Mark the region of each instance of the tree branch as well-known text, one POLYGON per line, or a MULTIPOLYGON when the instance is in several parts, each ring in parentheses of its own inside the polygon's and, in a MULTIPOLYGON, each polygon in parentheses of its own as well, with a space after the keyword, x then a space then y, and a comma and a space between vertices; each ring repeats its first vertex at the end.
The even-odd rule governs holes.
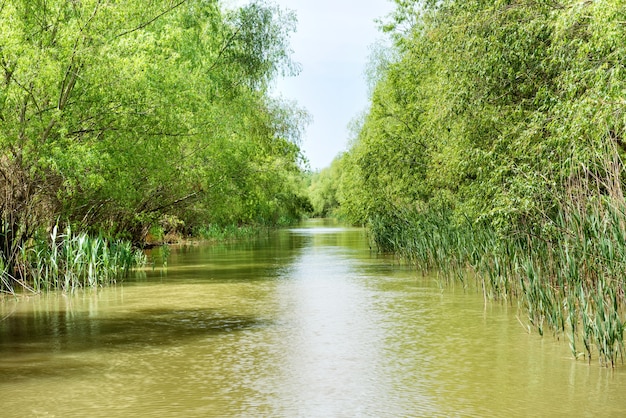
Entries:
POLYGON ((219 64, 222 57, 225 52, 230 45, 241 30, 241 26, 238 26, 236 31, 231 34, 231 35, 224 44, 220 50, 213 64, 208 68, 207 72, 210 72, 219 64))
POLYGON ((142 29, 146 27, 160 18, 170 12, 177 8, 189 0, 182 0, 168 9, 159 14, 153 18, 147 21, 132 29, 130 29, 115 36, 116 39, 121 37, 142 29))

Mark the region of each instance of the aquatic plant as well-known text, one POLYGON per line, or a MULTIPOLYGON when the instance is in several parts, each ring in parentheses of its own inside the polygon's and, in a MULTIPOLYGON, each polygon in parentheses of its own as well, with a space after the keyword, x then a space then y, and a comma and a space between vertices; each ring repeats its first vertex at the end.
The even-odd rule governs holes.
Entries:
POLYGON ((588 200, 584 206, 573 200, 562 204, 551 224, 551 234, 539 237, 522 230, 510 236, 504 236, 487 225, 472 224, 468 221, 455 222, 450 213, 412 213, 408 211, 398 211, 393 218, 375 218, 370 221, 370 230, 374 241, 381 250, 395 252, 404 260, 422 271, 437 271, 442 280, 460 280, 467 285, 467 277, 474 277, 487 300, 517 300, 526 313, 528 322, 542 335, 548 331, 556 335, 567 334, 573 354, 577 359, 582 355, 590 360, 595 354, 603 364, 612 365, 624 357, 626 254, 626 204, 606 196, 588 200))
POLYGON ((20 248, 20 255, 18 260, 19 274, 9 273, 0 256, 0 272, 2 291, 13 294, 16 285, 21 288, 36 292, 56 289, 68 291, 84 287, 94 287, 115 282, 127 276, 133 268, 144 265, 146 260, 143 252, 133 248, 130 242, 118 240, 110 241, 101 236, 91 237, 85 233, 73 234, 69 225, 61 234, 57 225, 52 228, 49 236, 35 238, 20 248))
POLYGON ((168 262, 169 257, 171 253, 170 245, 164 244, 157 247, 155 247, 149 250, 146 255, 147 256, 148 264, 151 265, 153 270, 159 265, 163 267, 163 268, 167 268, 168 262))

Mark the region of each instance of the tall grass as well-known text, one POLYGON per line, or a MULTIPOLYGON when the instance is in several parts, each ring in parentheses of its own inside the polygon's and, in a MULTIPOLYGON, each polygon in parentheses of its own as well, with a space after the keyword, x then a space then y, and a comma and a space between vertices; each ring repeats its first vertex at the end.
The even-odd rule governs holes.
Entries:
POLYGON ((10 267, 6 260, 4 254, 0 253, 0 293, 14 293, 14 284, 16 281, 15 277, 11 273, 10 267))
POLYGON ((546 332, 567 335, 573 355, 577 358, 583 356, 590 360, 595 356, 604 364, 614 366, 619 359, 623 362, 624 352, 626 257, 626 205, 623 200, 607 194, 585 199, 584 205, 572 198, 563 204, 554 218, 549 221, 552 225, 550 236, 538 236, 521 231, 513 236, 501 236, 487 226, 478 227, 468 222, 454 222, 448 213, 398 213, 392 218, 372 219, 370 228, 375 241, 383 249, 395 252, 421 270, 436 271, 446 280, 460 279, 464 282, 470 277, 475 277, 486 299, 516 299, 525 312, 529 323, 542 335, 546 332))
POLYGON ((115 282, 126 277, 134 267, 144 265, 146 261, 144 253, 133 248, 130 242, 120 241, 109 241, 101 236, 91 237, 85 233, 73 234, 69 226, 61 233, 56 225, 47 237, 33 239, 21 248, 17 272, 7 271, 0 256, 0 272, 2 279, 1 285, 4 292, 13 293, 17 286, 30 291, 62 290, 67 291, 85 287, 94 287, 115 282))

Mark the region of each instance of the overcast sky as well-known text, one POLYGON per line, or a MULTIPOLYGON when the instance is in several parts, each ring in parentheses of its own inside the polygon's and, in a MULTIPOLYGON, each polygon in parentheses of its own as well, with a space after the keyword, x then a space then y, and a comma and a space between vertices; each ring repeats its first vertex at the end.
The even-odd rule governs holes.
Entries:
MULTIPOLYGON (((297 33, 292 34, 291 43, 294 53, 293 60, 302 64, 302 72, 297 77, 278 80, 275 94, 290 100, 294 100, 312 116, 312 121, 304 135, 302 146, 313 170, 328 167, 335 156, 346 149, 348 137, 348 123, 367 107, 367 86, 364 74, 365 66, 368 60, 370 46, 383 36, 378 30, 375 19, 384 17, 390 13, 393 7, 391 0, 271 0, 282 8, 295 11, 298 17, 297 33)), ((230 0, 240 3, 246 1, 230 0)))

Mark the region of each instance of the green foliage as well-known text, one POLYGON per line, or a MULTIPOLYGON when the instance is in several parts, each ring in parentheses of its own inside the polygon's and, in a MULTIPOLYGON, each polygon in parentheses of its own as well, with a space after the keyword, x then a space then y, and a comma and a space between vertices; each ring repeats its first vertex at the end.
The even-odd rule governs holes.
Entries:
POLYGON ((541 225, 545 214, 552 214, 571 175, 582 167, 596 166, 607 144, 621 144, 623 133, 623 108, 620 104, 624 81, 621 63, 626 51, 616 39, 624 39, 624 27, 620 23, 620 9, 613 2, 571 3, 558 8, 549 2, 399 2, 398 17, 386 29, 405 25, 394 32, 399 58, 390 64, 377 66, 383 73, 373 77, 378 82, 372 95, 371 106, 355 144, 346 156, 346 204, 341 203, 353 220, 364 219, 358 208, 366 207, 366 213, 383 213, 396 208, 419 208, 425 205, 452 205, 457 217, 467 216, 474 221, 486 222, 505 232, 512 224, 541 225), (350 190, 364 191, 356 197, 350 197, 350 190), (413 22, 407 32, 406 22, 413 22))
POLYGON ((167 216, 180 220, 186 232, 205 224, 260 223, 274 224, 301 216, 303 202, 297 181, 302 158, 298 144, 306 114, 296 106, 269 97, 270 82, 278 75, 295 75, 299 67, 290 60, 289 35, 295 28, 295 16, 263 0, 254 1, 235 10, 222 10, 216 0, 193 0, 166 2, 84 0, 79 2, 17 0, 0 4, 0 192, 8 198, 0 203, 0 250, 9 269, 17 268, 19 249, 41 228, 50 227, 59 219, 68 220, 77 230, 121 236, 138 243, 167 216))
POLYGON ((312 206, 312 216, 317 217, 325 217, 335 215, 339 206, 338 200, 338 188, 341 181, 342 171, 342 156, 338 156, 333 161, 330 167, 324 169, 316 173, 312 173, 308 190, 309 199, 312 206))
POLYGON ((21 248, 20 271, 10 272, 0 263, 3 291, 13 293, 18 286, 31 291, 57 290, 70 291, 85 287, 94 287, 115 282, 128 276, 132 269, 145 265, 146 259, 144 253, 132 247, 130 241, 112 241, 99 237, 92 238, 85 233, 74 234, 68 226, 63 233, 59 233, 59 227, 55 225, 48 237, 36 237, 26 246, 21 248))
POLYGON ((253 237, 259 234, 261 230, 257 227, 249 226, 225 225, 224 226, 212 225, 201 227, 199 227, 195 234, 200 238, 211 241, 223 241, 244 239, 253 237))
POLYGON ((437 268, 448 276, 464 278, 467 267, 476 270, 485 287, 486 296, 503 297, 519 295, 525 300, 530 322, 543 332, 544 327, 558 331, 570 326, 572 343, 582 339, 588 356, 595 345, 601 360, 611 364, 623 354, 624 276, 619 255, 624 250, 622 226, 626 223, 622 176, 626 122, 623 103, 626 80, 623 63, 626 59, 626 4, 622 1, 585 2, 450 0, 438 1, 398 0, 395 15, 382 26, 394 40, 393 52, 380 55, 396 59, 374 58, 372 102, 351 148, 342 158, 343 173, 337 194, 341 212, 354 223, 368 224, 380 249, 394 251, 424 269, 437 268))
POLYGON ((82 230, 104 230, 139 241, 165 216, 177 217, 190 229, 207 223, 274 222, 284 216, 297 218, 301 212, 298 190, 292 179, 299 175, 301 159, 298 141, 306 114, 295 106, 270 98, 268 90, 274 76, 295 74, 299 67, 291 61, 288 38, 295 25, 295 16, 261 0, 255 1, 235 10, 222 11, 216 1, 190 0, 177 2, 111 1, 89 0, 78 2, 17 0, 0 5, 0 189, 7 198, 0 205, 2 231, 0 241, 5 260, 11 266, 16 262, 16 252, 38 228, 52 225, 57 218, 66 219, 82 230))

